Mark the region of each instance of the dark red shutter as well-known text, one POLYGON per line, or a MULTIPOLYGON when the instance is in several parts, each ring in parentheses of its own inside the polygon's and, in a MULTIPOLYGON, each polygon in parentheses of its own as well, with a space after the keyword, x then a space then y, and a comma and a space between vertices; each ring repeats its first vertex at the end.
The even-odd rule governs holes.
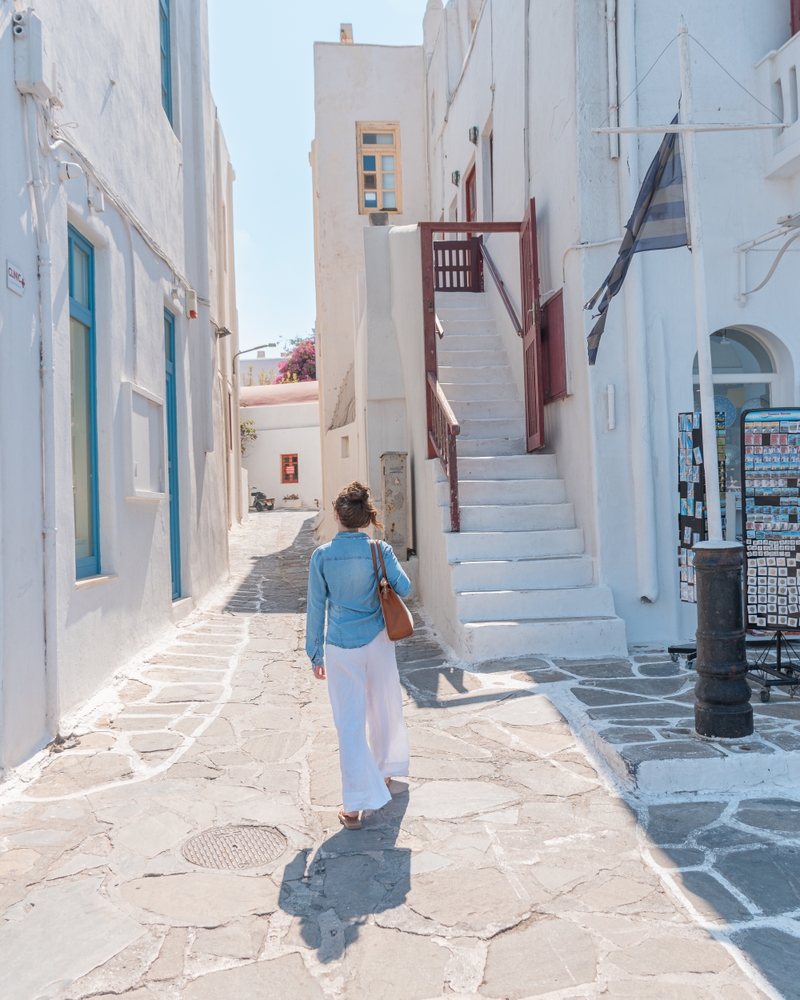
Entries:
POLYGON ((800 0, 791 0, 791 28, 792 36, 800 32, 800 0))
POLYGON ((544 420, 544 399, 541 348, 541 325, 540 321, 538 259, 536 228, 535 200, 531 199, 520 229, 520 248, 524 371, 525 385, 526 437, 528 453, 545 447, 544 420))
POLYGON ((549 299, 542 308, 542 360, 544 388, 544 402, 549 403, 564 398, 567 394, 567 380, 563 294, 561 289, 549 299))

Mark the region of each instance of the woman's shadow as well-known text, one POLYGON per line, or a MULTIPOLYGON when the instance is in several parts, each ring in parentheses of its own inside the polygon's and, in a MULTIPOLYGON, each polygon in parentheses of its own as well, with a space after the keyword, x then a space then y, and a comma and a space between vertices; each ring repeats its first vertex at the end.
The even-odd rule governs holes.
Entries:
POLYGON ((345 946, 357 938, 359 928, 370 914, 383 912, 403 904, 410 888, 410 850, 395 847, 404 814, 408 806, 408 785, 393 778, 392 783, 393 799, 379 811, 367 814, 359 831, 340 830, 324 842, 309 861, 310 851, 301 851, 284 869, 279 904, 282 910, 300 918, 300 934, 307 945, 317 950, 319 960, 325 964, 342 958, 345 946))

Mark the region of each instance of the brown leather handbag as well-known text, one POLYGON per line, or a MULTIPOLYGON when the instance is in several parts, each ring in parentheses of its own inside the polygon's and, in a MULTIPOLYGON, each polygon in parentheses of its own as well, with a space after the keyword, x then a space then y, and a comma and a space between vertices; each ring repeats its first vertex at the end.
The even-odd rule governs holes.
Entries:
POLYGON ((413 634, 414 629, 412 615, 395 592, 388 580, 382 549, 378 542, 370 541, 370 546, 380 602, 389 639, 394 642, 407 638, 413 634), (379 572, 378 565, 379 558, 383 576, 379 572))

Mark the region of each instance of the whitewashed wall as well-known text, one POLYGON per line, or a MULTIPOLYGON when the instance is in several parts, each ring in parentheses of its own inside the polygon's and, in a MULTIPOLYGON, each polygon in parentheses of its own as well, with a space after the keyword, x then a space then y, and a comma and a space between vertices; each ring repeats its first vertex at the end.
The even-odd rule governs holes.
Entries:
POLYGON ((322 503, 322 478, 319 425, 319 404, 314 402, 243 406, 239 409, 241 418, 254 421, 257 436, 256 440, 247 444, 242 460, 243 467, 247 469, 251 491, 257 489, 276 499, 276 510, 284 506, 283 498, 287 495, 298 494, 304 507, 312 508, 322 503), (289 485, 281 483, 281 454, 298 454, 298 483, 289 485))
MULTIPOLYGON (((358 321, 358 274, 364 270, 363 228, 371 226, 369 216, 358 212, 358 161, 356 147, 356 123, 391 121, 400 123, 402 179, 402 211, 391 215, 391 223, 415 223, 428 218, 427 171, 427 138, 425 130, 424 77, 422 47, 316 43, 315 48, 315 136, 311 159, 313 168, 316 260, 318 373, 321 386, 320 409, 323 440, 323 486, 326 516, 320 531, 330 537, 334 524, 327 512, 331 500, 348 481, 375 469, 367 470, 366 442, 355 417, 348 425, 334 427, 336 410, 346 410, 351 399, 355 407, 356 343, 358 321), (342 457, 341 437, 349 438, 350 457, 342 457)), ((378 482, 370 484, 379 496, 378 482)))
POLYGON ((28 282, 22 298, 0 286, 0 612, 2 616, 0 738, 0 767, 13 766, 47 741, 70 711, 227 574, 227 524, 238 517, 240 483, 238 437, 229 417, 238 411, 237 390, 230 377, 232 355, 237 349, 231 190, 233 176, 209 88, 205 0, 172 0, 174 130, 161 106, 158 4, 119 5, 93 0, 40 0, 35 9, 49 36, 49 55, 57 64, 61 108, 51 110, 83 157, 63 146, 50 154, 41 133, 37 169, 42 171, 47 237, 51 248, 55 403, 55 586, 44 586, 42 423, 37 252, 25 154, 24 101, 15 86, 11 17, 18 5, 0 2, 0 255, 21 267, 28 282), (73 225, 95 248, 98 461, 101 576, 76 584, 72 492, 67 225, 73 225), (164 307, 175 311, 183 596, 189 600, 174 606, 171 595, 167 499, 128 499, 125 383, 134 383, 163 401, 165 390, 164 307), (58 161, 90 163, 108 192, 102 213, 89 206, 97 186, 84 177, 60 182, 58 161), (186 317, 186 284, 199 294, 199 318, 186 317), (43 621, 50 606, 56 627, 45 634, 43 621), (215 325, 233 332, 217 342, 215 325))

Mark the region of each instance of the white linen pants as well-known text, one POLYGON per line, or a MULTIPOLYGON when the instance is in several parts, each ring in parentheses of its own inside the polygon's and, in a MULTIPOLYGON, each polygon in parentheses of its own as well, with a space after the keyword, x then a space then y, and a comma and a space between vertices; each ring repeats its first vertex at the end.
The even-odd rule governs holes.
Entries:
POLYGON ((402 712, 402 695, 396 663, 394 644, 384 630, 366 646, 349 649, 325 644, 325 662, 330 700, 339 740, 339 751, 343 793, 343 807, 346 812, 379 809, 392 798, 383 779, 408 774, 410 753, 408 736, 402 712))

